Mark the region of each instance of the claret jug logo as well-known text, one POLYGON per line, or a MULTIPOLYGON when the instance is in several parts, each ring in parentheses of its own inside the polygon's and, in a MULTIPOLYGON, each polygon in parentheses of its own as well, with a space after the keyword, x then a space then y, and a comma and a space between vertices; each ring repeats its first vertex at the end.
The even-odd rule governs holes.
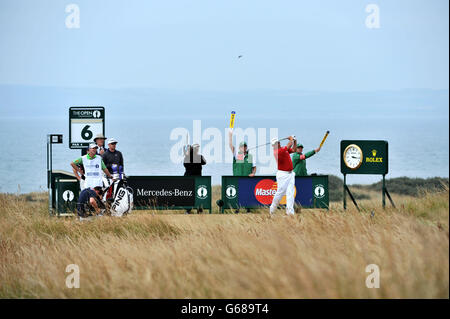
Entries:
POLYGON ((233 185, 227 185, 225 193, 226 193, 226 197, 229 199, 233 199, 236 198, 237 194, 237 191, 235 186, 233 185))
POLYGON ((325 189, 323 185, 321 184, 319 184, 315 186, 314 191, 314 196, 319 199, 324 197, 325 195, 325 189))
POLYGON ((383 162, 383 158, 381 157, 376 157, 377 153, 377 150, 374 149, 370 152, 372 153, 372 157, 366 157, 366 162, 377 163, 381 163, 383 162))
POLYGON ((197 197, 200 199, 206 199, 208 196, 208 190, 206 186, 204 185, 200 185, 199 187, 198 185, 197 192, 197 197))
MULTIPOLYGON (((276 194, 277 189, 277 185, 276 181, 269 179, 263 179, 256 184, 254 191, 255 197, 258 202, 264 205, 269 205, 272 203, 274 195, 276 194)), ((286 196, 283 196, 279 204, 283 205, 286 204, 286 196)), ((296 187, 295 190, 294 197, 295 199, 296 193, 296 187)))

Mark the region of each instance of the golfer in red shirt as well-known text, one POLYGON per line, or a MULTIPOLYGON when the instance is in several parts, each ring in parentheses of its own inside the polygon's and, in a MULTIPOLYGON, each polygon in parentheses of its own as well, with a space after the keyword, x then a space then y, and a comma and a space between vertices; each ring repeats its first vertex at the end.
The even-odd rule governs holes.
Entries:
POLYGON ((278 204, 284 195, 286 195, 286 213, 289 215, 294 215, 294 204, 295 182, 295 174, 293 171, 293 166, 290 154, 291 153, 295 152, 297 141, 290 135, 288 144, 283 148, 277 139, 272 139, 272 144, 276 161, 277 159, 278 170, 276 174, 277 190, 270 207, 270 214, 273 214, 277 208, 278 204))

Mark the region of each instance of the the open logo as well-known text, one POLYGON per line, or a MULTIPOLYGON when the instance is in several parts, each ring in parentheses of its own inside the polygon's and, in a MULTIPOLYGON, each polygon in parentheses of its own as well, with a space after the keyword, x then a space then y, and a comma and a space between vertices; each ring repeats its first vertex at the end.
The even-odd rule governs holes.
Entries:
POLYGON ((228 199, 232 199, 236 198, 237 194, 237 191, 235 186, 233 185, 227 185, 226 188, 225 194, 228 199))
POLYGON ((62 196, 64 200, 64 201, 68 202, 69 201, 73 201, 74 197, 74 193, 72 191, 68 190, 67 190, 63 192, 62 196))
POLYGON ((323 185, 321 184, 319 184, 315 186, 314 191, 314 196, 317 198, 323 198, 325 195, 325 189, 323 185))
POLYGON ((206 186, 204 185, 200 185, 199 187, 198 185, 197 192, 197 197, 200 199, 206 199, 208 196, 208 190, 206 186))

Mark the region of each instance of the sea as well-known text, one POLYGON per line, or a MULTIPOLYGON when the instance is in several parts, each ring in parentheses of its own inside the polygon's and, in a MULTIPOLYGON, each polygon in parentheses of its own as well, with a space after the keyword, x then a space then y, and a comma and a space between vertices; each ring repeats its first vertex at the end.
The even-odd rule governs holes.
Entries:
MULTIPOLYGON (((389 114, 351 116, 337 112, 332 115, 320 114, 304 117, 301 113, 294 110, 262 116, 256 112, 252 115, 248 113, 244 116, 236 115, 236 127, 266 134, 265 138, 252 140, 252 144, 263 144, 270 141, 270 129, 276 130, 278 137, 295 135, 304 146, 304 151, 310 151, 319 145, 326 131, 330 133, 321 151, 307 160, 308 173, 343 175, 340 172, 340 141, 350 139, 375 140, 386 140, 389 144, 389 171, 387 178, 403 177, 449 177, 449 124, 448 113, 438 116, 389 116, 389 114)), ((203 169, 203 175, 212 176, 212 185, 220 185, 222 175, 232 175, 231 155, 228 149, 228 138, 226 134, 229 123, 229 110, 223 110, 215 115, 171 115, 157 116, 150 114, 119 116, 109 113, 105 121, 105 136, 115 138, 118 142, 117 147, 123 154, 126 175, 184 175, 183 163, 172 156, 177 144, 185 144, 185 138, 182 134, 174 139, 174 132, 189 132, 189 143, 200 143, 200 151, 208 162, 203 169), (199 123, 201 135, 194 136, 199 123), (212 141, 211 131, 217 133, 212 141)), ((53 169, 71 171, 70 162, 81 155, 81 150, 69 149, 69 118, 64 116, 47 116, 41 117, 32 115, 0 118, 0 140, 2 147, 0 154, 0 193, 23 193, 47 191, 47 134, 63 134, 63 144, 52 144, 52 161, 53 169)), ((382 180, 380 175, 348 175, 348 184, 368 184, 382 180)), ((274 175, 276 171, 274 163, 260 163, 256 157, 257 175, 274 175)), ((268 156, 272 155, 268 146, 259 148, 268 156)), ((256 147, 249 142, 249 148, 256 147)))

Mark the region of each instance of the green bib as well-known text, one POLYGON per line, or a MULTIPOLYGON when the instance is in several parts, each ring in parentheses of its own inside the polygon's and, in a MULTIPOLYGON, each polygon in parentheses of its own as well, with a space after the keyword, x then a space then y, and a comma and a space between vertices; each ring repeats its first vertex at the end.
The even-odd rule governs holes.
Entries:
POLYGON ((247 153, 243 158, 244 159, 235 159, 239 156, 240 157, 244 154, 240 152, 238 152, 236 156, 236 157, 233 157, 233 176, 247 176, 252 173, 253 166, 253 162, 252 155, 247 153))

